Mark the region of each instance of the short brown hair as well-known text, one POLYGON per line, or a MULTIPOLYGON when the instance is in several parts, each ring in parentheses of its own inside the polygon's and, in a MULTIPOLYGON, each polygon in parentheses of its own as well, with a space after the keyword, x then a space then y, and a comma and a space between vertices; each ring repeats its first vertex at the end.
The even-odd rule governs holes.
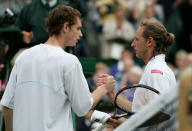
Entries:
POLYGON ((58 35, 60 32, 61 28, 62 28, 64 23, 67 22, 69 23, 69 27, 70 27, 75 24, 76 24, 77 20, 77 17, 81 18, 81 14, 78 10, 71 7, 69 6, 61 5, 57 7, 52 10, 49 16, 46 20, 46 24, 48 28, 48 30, 49 36, 56 35, 58 35))
POLYGON ((149 39, 147 38, 151 37, 155 40, 156 44, 153 54, 154 52, 154 54, 159 53, 167 53, 169 50, 171 46, 174 41, 174 35, 171 33, 167 32, 166 28, 159 22, 156 20, 144 20, 140 25, 140 26, 144 27, 143 36, 145 39, 149 39))

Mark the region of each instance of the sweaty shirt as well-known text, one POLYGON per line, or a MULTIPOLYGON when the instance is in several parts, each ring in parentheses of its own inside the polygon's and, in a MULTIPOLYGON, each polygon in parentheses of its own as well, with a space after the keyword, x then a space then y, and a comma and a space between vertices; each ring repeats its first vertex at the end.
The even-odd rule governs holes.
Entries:
MULTIPOLYGON (((176 86, 176 81, 175 76, 173 72, 167 65, 165 61, 165 55, 163 54, 161 54, 154 57, 150 60, 146 66, 140 81, 139 84, 143 84, 151 87, 154 88, 160 92, 160 94, 161 94, 167 91, 168 89, 173 88, 176 86)), ((145 89, 139 88, 140 89, 136 89, 132 105, 132 110, 136 112, 140 110, 143 106, 147 104, 156 97, 158 96, 158 95, 150 91, 145 89)))
POLYGON ((93 100, 89 91, 87 83, 85 78, 83 74, 81 65, 77 57, 64 51, 63 49, 57 46, 53 46, 45 44, 41 44, 33 47, 24 51, 18 58, 12 70, 5 92, 1 101, 2 105, 7 107, 13 109, 13 131, 73 131, 73 125, 71 109, 79 116, 83 116, 88 113, 93 104, 93 100))

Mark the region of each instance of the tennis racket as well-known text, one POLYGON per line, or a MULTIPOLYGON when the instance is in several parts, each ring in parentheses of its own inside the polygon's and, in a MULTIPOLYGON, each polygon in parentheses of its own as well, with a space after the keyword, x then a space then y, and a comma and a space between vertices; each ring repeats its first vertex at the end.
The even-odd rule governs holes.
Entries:
POLYGON ((126 87, 125 87, 118 91, 114 99, 114 104, 115 108, 114 115, 111 117, 114 119, 116 119, 130 115, 136 114, 134 113, 136 112, 131 111, 131 100, 129 100, 130 94, 131 90, 134 90, 138 88, 138 89, 141 88, 145 88, 143 89, 151 91, 157 94, 160 94, 159 91, 149 86, 141 84, 134 84, 126 87), (124 113, 125 114, 117 115, 120 113, 124 113))
MULTIPOLYGON (((141 84, 132 84, 134 85, 130 85, 123 88, 118 91, 115 96, 114 100, 114 104, 115 108, 114 111, 114 115, 111 117, 114 119, 120 119, 118 118, 129 116, 135 114, 135 112, 131 111, 131 105, 132 99, 129 99, 132 97, 133 99, 135 89, 142 88, 147 90, 148 91, 154 92, 156 94, 160 94, 159 91, 149 86, 141 84)), ((93 130, 94 131, 102 131, 106 126, 107 128, 107 124, 105 123, 93 130)))

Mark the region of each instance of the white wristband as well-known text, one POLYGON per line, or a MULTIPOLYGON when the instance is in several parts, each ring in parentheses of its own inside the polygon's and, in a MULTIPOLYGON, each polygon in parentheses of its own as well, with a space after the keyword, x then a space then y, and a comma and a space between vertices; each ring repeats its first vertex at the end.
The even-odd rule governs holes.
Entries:
POLYGON ((92 115, 91 117, 91 121, 94 122, 95 121, 96 122, 105 123, 111 116, 108 114, 107 113, 95 110, 92 115))

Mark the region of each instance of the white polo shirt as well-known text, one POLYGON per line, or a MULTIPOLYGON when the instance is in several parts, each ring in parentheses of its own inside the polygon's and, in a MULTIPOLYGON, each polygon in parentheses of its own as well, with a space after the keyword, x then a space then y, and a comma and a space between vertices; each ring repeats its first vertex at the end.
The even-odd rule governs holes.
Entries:
POLYGON ((13 130, 16 131, 73 131, 73 125, 71 109, 79 116, 84 116, 90 109, 92 107, 93 101, 91 94, 89 91, 87 83, 85 78, 83 74, 81 65, 77 57, 64 51, 62 48, 56 46, 52 46, 45 44, 40 44, 28 49, 21 54, 16 61, 11 73, 5 92, 1 101, 2 105, 13 109, 13 130))
MULTIPOLYGON (((154 88, 160 92, 161 94, 167 91, 168 89, 176 87, 176 81, 175 76, 173 72, 167 65, 165 61, 165 55, 163 54, 161 54, 154 57, 150 60, 146 66, 141 78, 139 84, 142 84, 150 86, 154 88)), ((137 88, 134 94, 134 97, 132 105, 132 110, 136 112, 140 110, 143 106, 147 104, 156 97, 158 96, 158 95, 148 90, 139 88, 138 90, 137 88)))

